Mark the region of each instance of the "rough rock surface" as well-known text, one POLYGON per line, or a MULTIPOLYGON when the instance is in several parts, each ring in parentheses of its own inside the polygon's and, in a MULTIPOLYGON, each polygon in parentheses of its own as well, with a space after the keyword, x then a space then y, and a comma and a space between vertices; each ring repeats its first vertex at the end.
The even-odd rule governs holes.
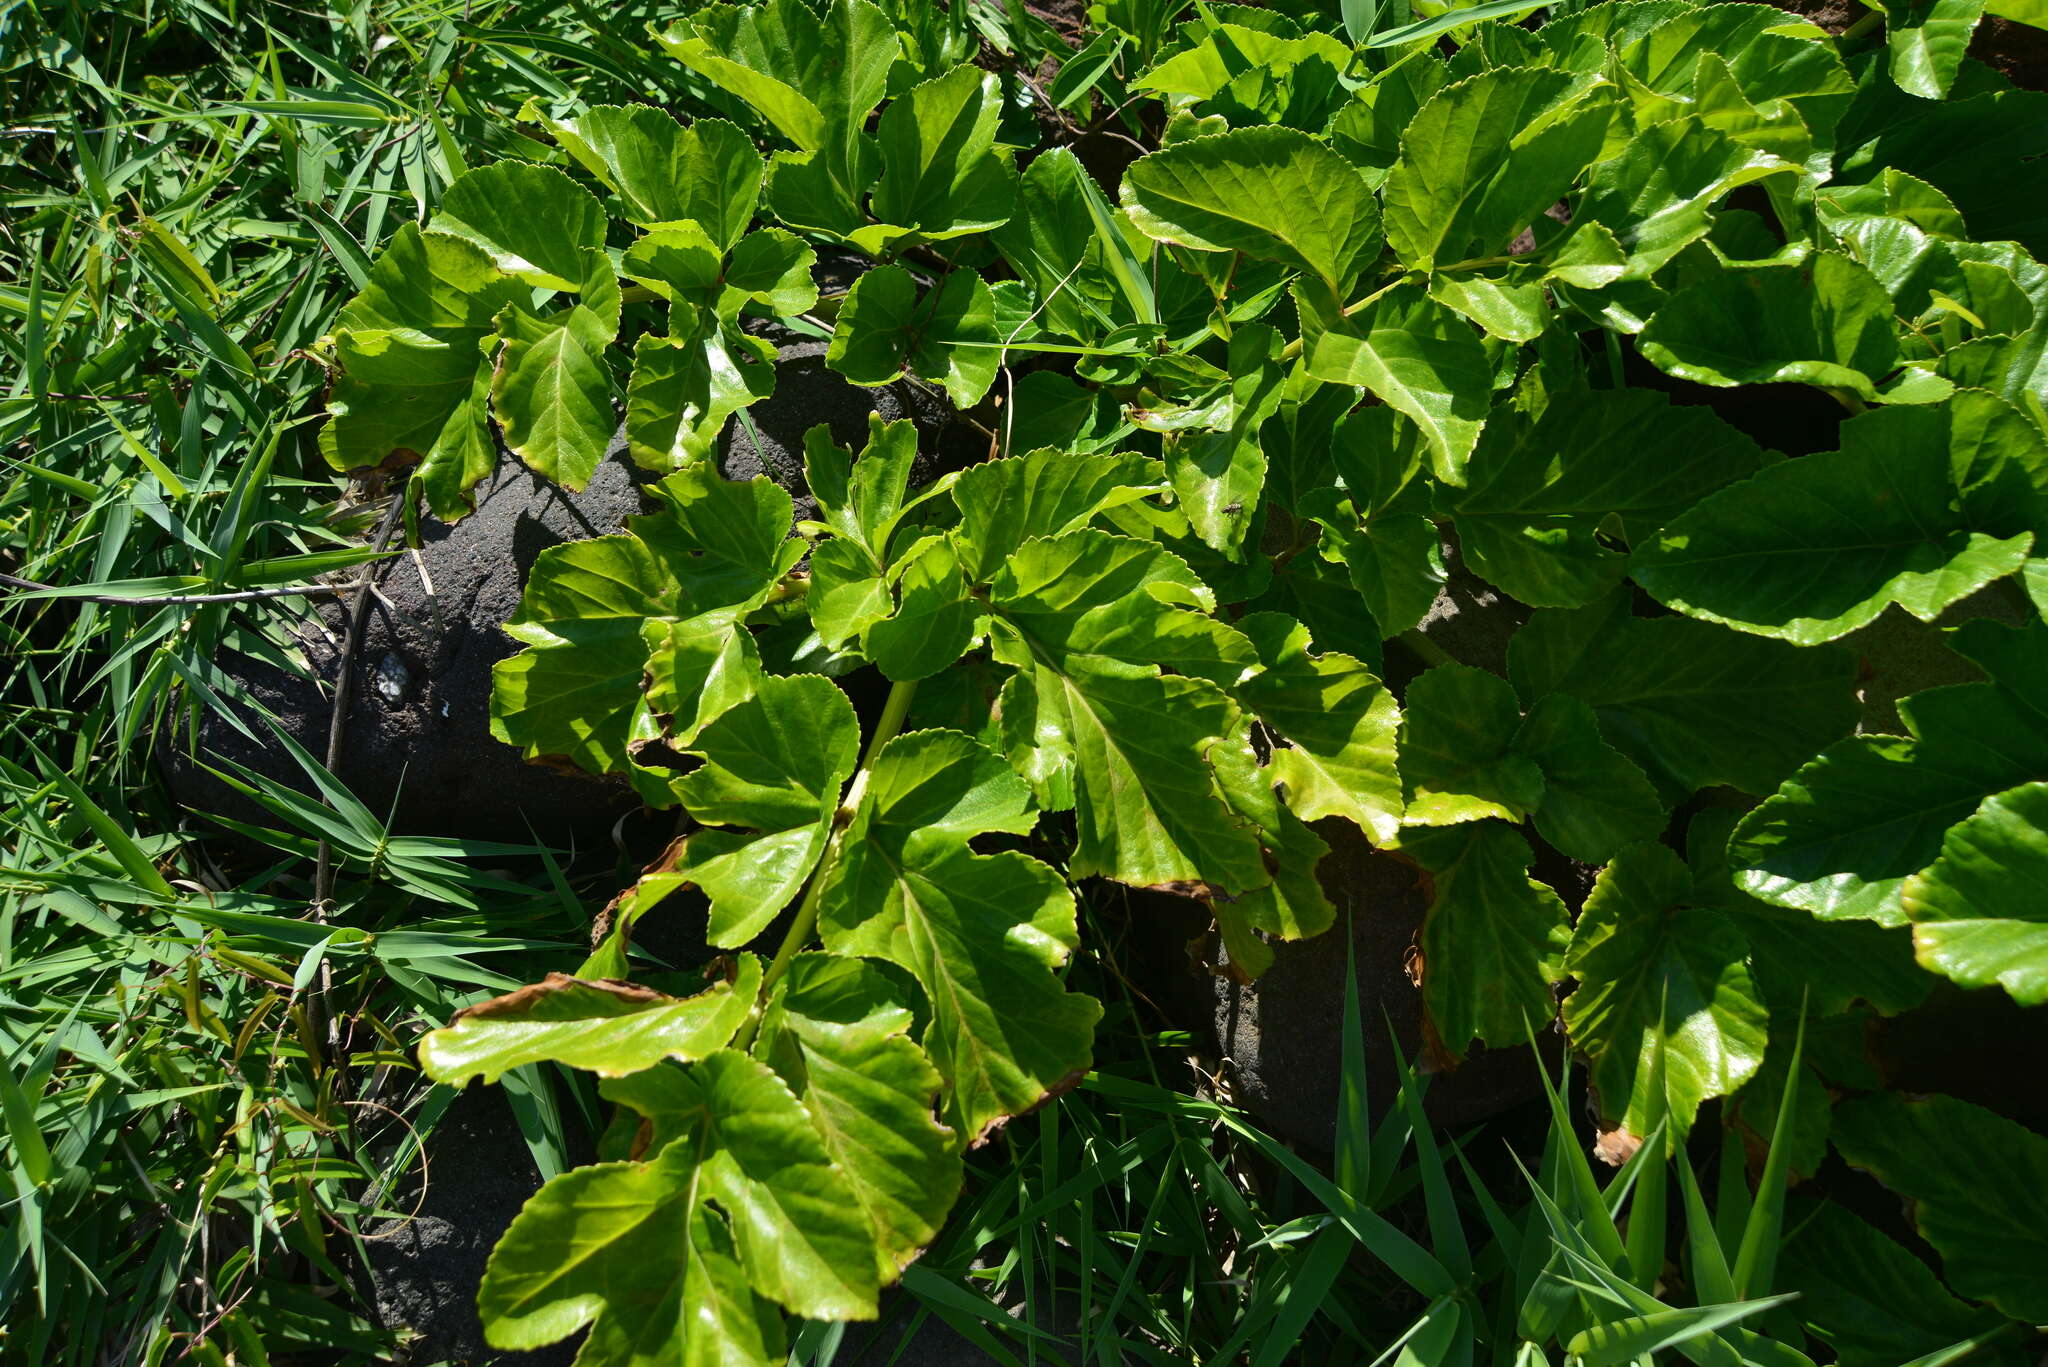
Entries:
POLYGON ((376 1310, 385 1327, 411 1333, 406 1362, 446 1362, 494 1367, 567 1367, 578 1343, 573 1339, 529 1353, 492 1349, 484 1339, 474 1300, 492 1247, 529 1196, 543 1181, 499 1088, 477 1086, 460 1093, 429 1136, 425 1183, 415 1178, 385 1199, 388 1207, 413 1214, 379 1222, 364 1232, 376 1310))
MULTIPOLYGON (((1253 985, 1243 986, 1224 976, 1214 979, 1214 1026, 1235 1102, 1256 1115, 1274 1134, 1325 1154, 1335 1150, 1346 960, 1342 937, 1349 922, 1368 1074, 1368 1096, 1376 1114, 1392 1104, 1396 1091, 1396 1055, 1417 1062, 1422 1056, 1420 992, 1407 975, 1409 951, 1427 905, 1415 867, 1372 846, 1344 823, 1329 820, 1316 828, 1332 848, 1318 872, 1339 916, 1336 928, 1322 938, 1276 945, 1275 963, 1253 985)), ((1471 1125, 1531 1097, 1539 1087, 1532 1056, 1526 1049, 1477 1052, 1456 1069, 1431 1079, 1427 1108, 1438 1125, 1471 1125)))
POLYGON ((1530 608, 1506 596, 1465 567, 1456 539, 1446 536, 1442 547, 1448 578, 1419 627, 1421 633, 1459 662, 1505 675, 1508 645, 1515 632, 1529 620, 1530 608))
POLYGON ((919 485, 986 453, 986 440, 956 415, 941 393, 912 379, 874 388, 856 386, 825 365, 827 341, 797 335, 769 320, 751 323, 750 331, 777 346, 776 392, 732 419, 721 437, 721 468, 730 479, 748 479, 765 473, 794 496, 797 519, 815 518, 816 508, 805 482, 803 444, 806 432, 822 422, 830 428, 835 441, 858 454, 868 440, 870 413, 888 421, 912 418, 919 430, 920 458, 913 467, 912 484, 919 485))
MULTIPOLYGON (((619 439, 582 492, 568 495, 508 456, 477 491, 476 511, 453 526, 423 519, 419 554, 402 554, 381 570, 355 669, 339 777, 379 816, 395 808, 394 829, 413 834, 565 844, 601 840, 620 815, 637 805, 622 784, 530 765, 488 731, 493 665, 519 648, 500 628, 518 606, 528 570, 542 550, 565 541, 614 533, 643 505, 637 477, 619 439)), ((298 644, 316 677, 308 678, 244 656, 222 661, 287 733, 318 758, 324 754, 346 618, 342 603, 326 599, 299 630, 298 644)), ((253 741, 210 713, 199 732, 198 754, 222 756, 303 790, 307 782, 282 746, 253 741)), ((189 760, 182 750, 170 757, 173 788, 186 806, 232 816, 268 819, 189 760)), ((268 740, 263 722, 248 716, 251 731, 268 740)))

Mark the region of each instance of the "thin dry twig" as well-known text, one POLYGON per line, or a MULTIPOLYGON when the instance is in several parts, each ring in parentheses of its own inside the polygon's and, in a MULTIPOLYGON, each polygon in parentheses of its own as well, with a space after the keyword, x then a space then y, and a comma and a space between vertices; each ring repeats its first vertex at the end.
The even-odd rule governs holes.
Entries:
MULTIPOLYGON (((357 584, 339 660, 324 763, 330 775, 338 771, 345 742, 346 722, 351 693, 354 659, 360 647, 374 585, 367 578, 357 584)), ((329 1010, 332 971, 323 956, 316 988, 308 1003, 315 1040, 324 1040, 330 1062, 339 1052, 339 1029, 329 1010)), ((323 837, 318 846, 312 914, 317 922, 325 924, 331 912, 335 869, 331 842, 323 837)), ((402 519, 407 499, 404 489, 394 494, 374 537, 373 550, 381 556, 402 519)))

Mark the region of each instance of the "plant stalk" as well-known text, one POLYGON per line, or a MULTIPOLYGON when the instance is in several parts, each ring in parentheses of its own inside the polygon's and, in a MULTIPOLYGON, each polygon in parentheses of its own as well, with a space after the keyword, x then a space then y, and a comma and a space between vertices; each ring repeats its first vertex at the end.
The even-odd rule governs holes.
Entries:
POLYGON ((1418 629, 1410 629, 1399 634, 1395 639, 1431 667, 1459 663, 1455 657, 1427 637, 1418 629))
MULTIPOLYGON (((329 774, 337 774, 344 749, 345 731, 353 683, 353 664, 366 624, 372 584, 367 576, 354 591, 337 668, 336 689, 330 720, 324 764, 329 774)), ((324 1046, 323 1063, 332 1063, 341 1053, 339 1024, 331 1014, 332 977, 329 959, 322 957, 314 990, 307 1001, 316 1041, 324 1046)), ((317 848, 314 893, 310 909, 316 922, 325 925, 331 916, 335 871, 332 843, 323 836, 317 848)), ((402 489, 393 496, 374 536, 374 550, 380 554, 386 549, 409 501, 409 490, 402 489)))

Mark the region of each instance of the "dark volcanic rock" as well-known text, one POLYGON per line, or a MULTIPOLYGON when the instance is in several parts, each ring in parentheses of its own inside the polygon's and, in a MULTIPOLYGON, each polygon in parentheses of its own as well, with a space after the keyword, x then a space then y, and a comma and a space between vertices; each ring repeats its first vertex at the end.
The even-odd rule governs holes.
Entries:
POLYGON ((803 444, 806 433, 821 422, 829 427, 836 442, 858 454, 868 441, 870 414, 888 421, 910 418, 918 427, 920 455, 911 475, 915 486, 986 455, 986 439, 958 417, 941 392, 912 379, 874 388, 855 385, 825 365, 827 341, 798 335, 766 319, 749 325, 753 332, 778 347, 775 392, 730 421, 721 438, 721 466, 728 478, 743 480, 766 474, 794 496, 798 520, 815 518, 816 508, 805 482, 803 444))
MULTIPOLYGON (((517 607, 529 568, 542 550, 566 541, 618 532, 643 501, 620 440, 581 493, 569 494, 542 480, 509 456, 478 490, 476 511, 453 526, 423 519, 420 553, 400 555, 381 570, 354 672, 339 776, 375 813, 395 811, 394 830, 445 836, 559 843, 600 841, 619 816, 637 805, 623 784, 531 765, 488 732, 493 665, 519 648, 501 629, 517 607)), ((346 618, 344 605, 330 598, 315 609, 297 635, 312 678, 243 656, 222 661, 285 731, 318 758, 324 755, 346 618)), ((309 785, 282 746, 253 741, 210 712, 197 737, 199 757, 222 756, 304 791, 309 785)), ((181 751, 169 756, 173 789, 186 806, 267 823, 271 819, 197 766, 181 751)), ((250 731, 268 740, 264 722, 244 712, 250 731)))
POLYGON ((1506 675, 1508 646, 1513 636, 1530 618, 1530 609, 1502 593, 1466 568, 1456 539, 1447 535, 1442 542, 1447 576, 1435 602, 1417 629, 1458 662, 1506 675))
MULTIPOLYGON (((1417 869, 1392 855, 1371 848, 1363 836, 1338 821, 1326 821, 1316 828, 1332 848, 1318 874, 1339 915, 1335 929, 1318 939, 1277 945, 1274 965, 1249 988, 1219 976, 1214 990, 1215 1032, 1234 1087, 1234 1099, 1277 1135, 1323 1153, 1334 1152, 1342 1041, 1342 1014, 1346 964, 1343 927, 1350 923, 1368 1075, 1368 1095, 1376 1115, 1392 1105, 1396 1094, 1396 1053, 1420 1065, 1423 1050, 1420 992, 1408 976, 1409 951, 1427 908, 1417 869)), ((1488 1118, 1539 1093, 1533 1054, 1522 1049, 1479 1052, 1430 1082, 1426 1106, 1436 1124, 1458 1127, 1488 1118)))
POLYGON ((411 1214, 379 1222, 364 1231, 377 1318, 386 1327, 416 1336, 407 1347, 407 1360, 498 1367, 566 1367, 576 1352, 574 1339, 530 1353, 493 1349, 486 1344, 474 1301, 492 1248, 523 1204, 543 1182, 500 1088, 476 1086, 458 1095, 428 1136, 426 1169, 384 1199, 386 1207, 411 1214))

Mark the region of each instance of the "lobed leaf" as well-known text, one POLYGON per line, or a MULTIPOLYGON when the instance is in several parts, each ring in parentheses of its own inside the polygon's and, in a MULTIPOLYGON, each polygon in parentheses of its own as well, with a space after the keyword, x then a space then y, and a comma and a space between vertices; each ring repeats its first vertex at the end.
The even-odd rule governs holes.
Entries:
POLYGON ((2032 783, 1988 799, 1976 813, 1947 831, 1938 860, 1905 882, 1899 894, 1921 964, 1968 988, 1998 984, 2024 1006, 2048 1002, 2048 906, 2039 893, 2048 872, 2048 785, 2032 783))
POLYGON ((732 977, 693 997, 679 999, 648 988, 611 980, 588 981, 553 972, 542 982, 460 1010, 446 1027, 429 1032, 419 1043, 420 1068, 436 1081, 460 1087, 476 1077, 490 1084, 511 1069, 544 1060, 588 1070, 610 1078, 622 1077, 671 1059, 685 1062, 703 1058, 728 1043, 751 1010, 762 983, 760 961, 742 954, 732 977))
POLYGON ((1294 129, 1247 128, 1169 145, 1135 162, 1125 174, 1124 205, 1139 230, 1156 239, 1204 251, 1240 251, 1312 273, 1331 293, 1342 296, 1379 240, 1379 207, 1356 170, 1325 145, 1294 129))
POLYGON ((1989 1301, 2010 1317, 2032 1322, 2048 1318, 2048 1289, 2037 1273, 2048 1261, 2048 1151, 2048 1140, 1984 1108, 1943 1095, 1909 1099, 1896 1093, 1878 1093, 1837 1107, 1834 1134, 1836 1146, 1851 1165, 1865 1170, 1911 1202, 1912 1219, 1920 1234, 1941 1254, 1949 1282, 1964 1296, 1989 1301))
POLYGON ((1641 1135, 1666 1118, 1677 1133, 1688 1131, 1702 1101, 1736 1091, 1763 1063, 1769 1018, 1745 963, 1748 947, 1732 923, 1719 911, 1687 904, 1693 882, 1681 859, 1662 845, 1641 844, 1625 849, 1599 874, 1574 933, 1564 966, 1580 983, 1564 1003, 1564 1022, 1575 1044, 1592 1056, 1591 1073, 1605 1117, 1641 1135))
POLYGON ((1616 106, 1603 80, 1554 69, 1500 67, 1438 89, 1418 110, 1401 136, 1401 156, 1384 185, 1387 236, 1396 253, 1414 270, 1431 270, 1505 253, 1512 238, 1563 196, 1586 166, 1597 160, 1616 106))
POLYGON ((1555 1008, 1551 989, 1564 976, 1564 956, 1571 939, 1569 913, 1553 890, 1526 875, 1534 856, 1526 841, 1508 825, 1490 819, 1437 830, 1404 830, 1398 850, 1422 868, 1430 900, 1421 935, 1419 973, 1430 1026, 1453 1058, 1463 1055, 1475 1038, 1502 1047, 1527 1042, 1530 1029, 1552 1018, 1555 1008))
POLYGON ((1877 383, 1893 369, 1898 358, 1890 298, 1866 268, 1840 255, 1820 251, 1801 264, 1728 269, 1677 292, 1655 313, 1639 339, 1643 355, 1671 375, 1713 386, 1795 382, 1845 390, 1869 402, 1878 401, 1877 383))

